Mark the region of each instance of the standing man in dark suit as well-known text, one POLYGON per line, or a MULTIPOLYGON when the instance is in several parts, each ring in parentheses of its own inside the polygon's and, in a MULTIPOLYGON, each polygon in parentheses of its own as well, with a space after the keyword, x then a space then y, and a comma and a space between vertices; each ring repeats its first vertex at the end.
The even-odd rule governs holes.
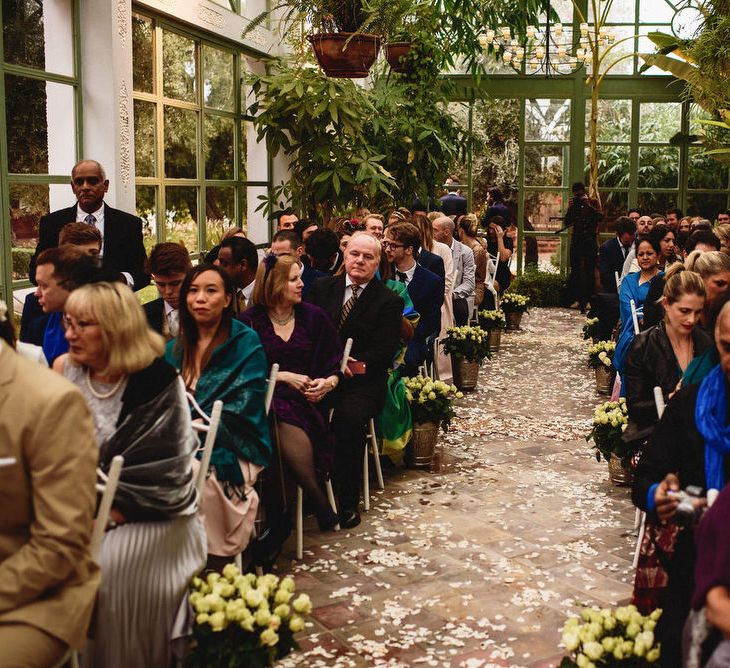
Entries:
POLYGON ((409 223, 397 223, 387 228, 383 247, 389 263, 393 266, 395 279, 405 284, 416 311, 420 317, 413 336, 407 347, 402 371, 404 376, 415 376, 418 372, 418 368, 426 360, 428 349, 427 340, 438 335, 441 328, 441 308, 444 297, 443 283, 439 277, 432 272, 424 268, 417 262, 420 243, 420 234, 417 228, 409 223))
POLYGON ((145 270, 146 255, 142 235, 142 222, 140 218, 110 207, 103 201, 109 185, 102 165, 95 160, 83 160, 74 166, 71 175, 71 187, 78 203, 71 207, 50 213, 41 218, 39 226, 39 241, 30 264, 29 279, 35 284, 35 273, 36 259, 41 252, 58 245, 60 230, 69 222, 83 222, 95 226, 101 233, 103 241, 101 256, 103 265, 106 269, 123 275, 128 285, 134 290, 139 290, 149 284, 149 276, 145 270))
POLYGON ((234 305, 234 311, 236 319, 249 307, 255 284, 255 278, 258 266, 258 255, 255 245, 248 238, 233 237, 222 240, 218 256, 214 264, 221 267, 230 277, 236 290, 234 305))
POLYGON ((193 267, 187 250, 181 244, 170 242, 165 242, 156 245, 151 251, 148 264, 151 275, 160 296, 159 298, 143 305, 150 328, 158 332, 168 340, 177 337, 180 328, 179 317, 179 296, 182 283, 188 271, 193 267))
POLYGON ((624 263, 633 243, 636 232, 636 223, 628 217, 621 216, 616 221, 615 225, 616 237, 605 242, 599 247, 598 256, 598 267, 602 293, 617 293, 616 274, 621 276, 624 263))
POLYGON ((309 301, 325 310, 338 328, 341 340, 353 339, 349 365, 335 399, 332 427, 336 443, 336 480, 339 497, 340 523, 343 528, 351 528, 361 523, 358 508, 362 474, 367 422, 381 411, 384 403, 388 370, 399 346, 404 301, 375 277, 380 260, 381 246, 373 236, 364 232, 355 232, 348 244, 345 255, 343 274, 316 280, 309 301))

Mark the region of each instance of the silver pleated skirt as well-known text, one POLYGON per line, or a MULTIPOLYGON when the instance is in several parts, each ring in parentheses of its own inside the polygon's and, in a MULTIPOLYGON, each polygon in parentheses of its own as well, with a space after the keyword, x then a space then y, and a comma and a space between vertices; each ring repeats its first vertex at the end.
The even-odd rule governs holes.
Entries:
POLYGON ((187 598, 190 581, 205 566, 207 553, 205 530, 199 516, 193 515, 166 522, 144 522, 121 525, 105 535, 100 560, 102 578, 89 640, 82 653, 82 665, 87 668, 168 668, 176 663, 172 647, 192 631, 192 617, 187 598))

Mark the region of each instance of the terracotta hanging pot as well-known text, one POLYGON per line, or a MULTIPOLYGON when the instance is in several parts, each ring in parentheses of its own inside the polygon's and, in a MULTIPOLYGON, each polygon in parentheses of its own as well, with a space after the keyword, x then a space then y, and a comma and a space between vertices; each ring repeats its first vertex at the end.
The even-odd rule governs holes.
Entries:
POLYGON ((404 73, 408 71, 408 67, 401 63, 401 58, 407 55, 411 49, 411 42, 392 42, 385 45, 385 50, 386 58, 392 70, 398 73, 404 73))
POLYGON ((370 68, 376 60, 380 45, 380 37, 368 34, 343 33, 318 33, 309 36, 316 58, 327 76, 335 78, 363 78, 367 76, 370 68))

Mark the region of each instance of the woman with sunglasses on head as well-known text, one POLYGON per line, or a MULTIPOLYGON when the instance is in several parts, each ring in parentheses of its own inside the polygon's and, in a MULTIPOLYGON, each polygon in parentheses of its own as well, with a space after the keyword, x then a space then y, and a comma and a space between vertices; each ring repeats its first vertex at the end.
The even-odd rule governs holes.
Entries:
MULTIPOLYGON (((320 529, 330 531, 339 521, 329 504, 320 484, 333 467, 334 445, 329 434, 327 413, 320 402, 337 387, 341 377, 340 368, 343 351, 337 331, 325 312, 317 306, 302 302, 301 266, 293 257, 268 255, 259 266, 252 298, 253 306, 242 314, 241 319, 259 334, 269 365, 278 364, 279 368, 272 406, 283 472, 291 476, 302 489, 313 505, 320 529)), ((281 476, 274 472, 267 476, 266 484, 273 488, 263 495, 273 539, 266 549, 265 561, 273 563, 291 527, 288 515, 282 517, 284 490, 276 488, 281 485, 281 476), (277 520, 281 526, 272 526, 277 520)))
POLYGON ((124 462, 111 513, 112 530, 106 531, 99 560, 102 576, 95 615, 93 639, 88 642, 82 656, 84 665, 110 668, 133 666, 170 666, 173 660, 173 640, 188 634, 192 622, 187 617, 186 595, 190 579, 205 565, 206 549, 205 531, 197 513, 198 500, 193 481, 191 458, 197 447, 183 387, 175 370, 160 357, 164 349, 163 337, 149 329, 144 313, 132 291, 124 284, 102 282, 79 287, 67 299, 63 321, 70 352, 54 361, 54 369, 75 384, 84 396, 93 417, 99 449, 99 466, 106 472, 114 456, 123 455, 124 462))
MULTIPOLYGON (((206 416, 211 414, 214 401, 222 400, 223 409, 201 502, 201 508, 208 538, 209 567, 219 569, 245 549, 249 542, 258 505, 258 498, 254 486, 259 472, 270 464, 271 445, 264 405, 267 380, 266 358, 257 334, 246 325, 233 318, 233 301, 234 289, 228 274, 218 267, 210 264, 202 264, 193 268, 187 275, 180 289, 180 334, 167 344, 165 357, 180 372, 186 387, 206 416)), ((200 419, 197 409, 193 408, 193 419, 200 419)))

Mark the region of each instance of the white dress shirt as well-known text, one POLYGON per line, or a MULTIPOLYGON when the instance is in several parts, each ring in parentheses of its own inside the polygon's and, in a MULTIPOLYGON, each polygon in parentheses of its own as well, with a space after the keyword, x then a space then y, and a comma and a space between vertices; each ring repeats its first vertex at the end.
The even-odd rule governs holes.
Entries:
MULTIPOLYGON (((402 270, 395 267, 395 271, 401 273, 405 274, 405 280, 404 282, 407 287, 412 280, 415 273, 417 263, 414 261, 413 265, 407 270, 402 270)), ((396 281, 400 282, 398 278, 396 273, 396 281)))

